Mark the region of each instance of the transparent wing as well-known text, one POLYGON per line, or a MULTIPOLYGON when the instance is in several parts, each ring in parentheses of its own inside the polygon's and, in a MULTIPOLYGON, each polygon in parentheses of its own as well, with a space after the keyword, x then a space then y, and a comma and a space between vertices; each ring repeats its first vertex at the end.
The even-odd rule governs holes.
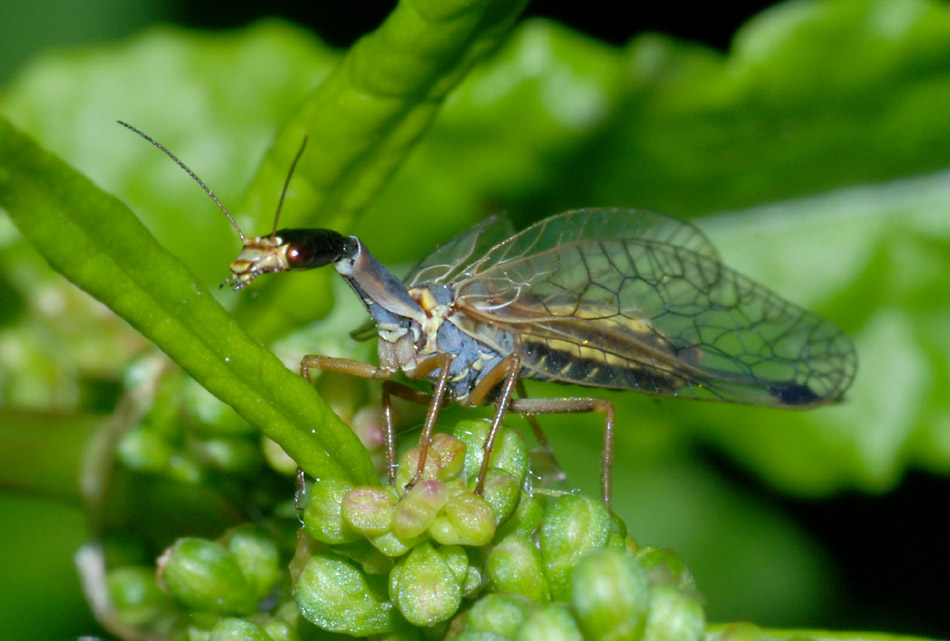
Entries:
POLYGON ((523 375, 538 379, 670 395, 784 407, 808 407, 838 398, 852 381, 856 367, 856 355, 848 337, 833 324, 786 301, 747 278, 722 266, 710 244, 695 227, 678 220, 645 211, 596 209, 570 212, 544 220, 491 249, 485 257, 468 268, 456 287, 456 306, 463 314, 458 324, 481 341, 498 333, 486 329, 504 327, 513 337, 513 348, 523 359, 523 375))
POLYGON ((514 228, 508 216, 500 214, 492 216, 441 245, 427 255, 410 273, 404 280, 408 289, 424 284, 453 282, 472 263, 483 257, 490 248, 513 236, 514 228))

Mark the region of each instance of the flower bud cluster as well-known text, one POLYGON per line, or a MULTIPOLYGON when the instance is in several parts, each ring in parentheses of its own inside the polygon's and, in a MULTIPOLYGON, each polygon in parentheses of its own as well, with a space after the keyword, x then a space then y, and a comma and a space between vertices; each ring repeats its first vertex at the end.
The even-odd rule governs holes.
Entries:
POLYGON ((315 481, 303 516, 307 534, 327 546, 311 553, 295 585, 295 598, 304 618, 326 630, 355 636, 384 635, 418 638, 420 629, 463 639, 536 639, 695 641, 705 633, 704 613, 689 571, 673 553, 653 548, 638 549, 619 520, 601 502, 576 495, 534 495, 526 484, 529 454, 519 433, 502 429, 490 460, 482 497, 474 493, 488 427, 483 421, 459 422, 452 434, 434 437, 421 474, 409 491, 401 492, 417 472, 420 450, 414 447, 401 458, 396 486, 351 487, 338 480, 315 481))
POLYGON ((280 587, 288 583, 286 567, 273 534, 261 526, 246 524, 229 530, 217 541, 191 537, 180 538, 159 557, 157 569, 134 566, 121 567, 109 572, 106 582, 116 621, 128 629, 148 629, 154 638, 168 638, 177 641, 228 641, 232 640, 299 641, 297 630, 299 613, 292 601, 277 603, 280 587), (270 613, 263 611, 261 605, 274 600, 270 613))
POLYGON ((217 475, 248 477, 258 472, 264 463, 258 436, 253 428, 191 379, 185 379, 182 372, 156 373, 149 370, 150 360, 146 360, 131 369, 126 386, 133 391, 139 386, 154 386, 152 407, 123 434, 117 445, 116 456, 122 466, 137 473, 164 478, 176 483, 198 485, 217 475))
POLYGON ((573 494, 530 491, 527 446, 518 432, 502 429, 493 448, 481 494, 476 492, 488 430, 485 421, 463 421, 451 433, 434 436, 419 474, 420 448, 412 448, 401 457, 396 485, 355 486, 341 479, 316 479, 306 493, 296 553, 288 572, 282 569, 275 540, 257 526, 236 529, 218 542, 191 538, 179 539, 159 560, 158 584, 165 592, 148 585, 153 609, 127 598, 127 618, 152 616, 171 599, 189 615, 182 638, 190 641, 259 640, 293 640, 322 631, 357 637, 378 636, 392 641, 447 638, 467 640, 696 641, 706 632, 704 612, 692 578, 680 559, 669 551, 638 546, 601 501, 573 494))
POLYGON ((282 576, 279 551, 273 537, 260 526, 246 525, 229 531, 221 542, 189 537, 178 539, 158 560, 158 584, 189 610, 193 611, 243 615, 255 612, 258 608, 258 603, 272 592, 282 576))

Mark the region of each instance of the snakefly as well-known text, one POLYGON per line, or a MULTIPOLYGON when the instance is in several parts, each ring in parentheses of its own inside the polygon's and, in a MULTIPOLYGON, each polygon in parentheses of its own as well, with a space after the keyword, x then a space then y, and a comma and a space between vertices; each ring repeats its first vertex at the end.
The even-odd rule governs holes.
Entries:
MULTIPOLYGON (((678 397, 793 409, 810 408, 839 399, 853 380, 857 357, 850 339, 834 324, 786 301, 764 287, 722 265, 712 244, 691 224, 660 214, 625 208, 582 209, 555 215, 516 233, 506 218, 491 217, 436 248, 403 281, 393 276, 357 238, 324 229, 277 229, 278 207, 273 230, 266 236, 246 237, 226 209, 197 176, 163 146, 131 126, 125 125, 160 148, 187 171, 227 215, 244 245, 225 282, 240 290, 264 273, 311 269, 332 264, 363 302, 377 328, 379 365, 323 356, 304 356, 299 369, 305 378, 313 368, 382 380, 390 482, 396 476, 390 396, 428 405, 418 470, 422 469, 439 408, 448 400, 472 407, 490 403, 496 408, 485 449, 489 453, 502 418, 509 411, 529 416, 556 413, 599 412, 605 415, 602 473, 603 500, 609 504, 614 411, 610 401, 593 397, 543 399, 525 398, 518 383, 523 378, 678 397), (431 395, 390 380, 398 372, 433 384, 431 395)), ((479 479, 479 491, 488 467, 486 454, 479 479)))

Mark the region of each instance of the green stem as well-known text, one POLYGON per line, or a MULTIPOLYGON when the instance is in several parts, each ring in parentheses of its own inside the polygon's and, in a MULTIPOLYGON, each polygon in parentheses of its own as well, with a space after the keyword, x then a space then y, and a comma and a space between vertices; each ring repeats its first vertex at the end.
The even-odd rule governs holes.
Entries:
MULTIPOLYGON (((284 125, 245 194, 241 210, 256 213, 273 211, 279 188, 305 133, 312 142, 300 162, 294 181, 294 198, 282 215, 281 227, 329 227, 345 231, 355 217, 376 195, 430 125, 445 99, 477 61, 498 46, 526 5, 528 0, 403 0, 379 28, 356 43, 326 80, 308 96, 294 116, 284 125)), ((253 335, 266 338, 287 324, 274 300, 294 300, 293 316, 316 318, 327 312, 327 300, 313 293, 313 281, 306 285, 295 279, 283 279, 260 290, 256 298, 245 297, 236 314, 253 335)), ((262 214, 258 219, 271 224, 262 214)))

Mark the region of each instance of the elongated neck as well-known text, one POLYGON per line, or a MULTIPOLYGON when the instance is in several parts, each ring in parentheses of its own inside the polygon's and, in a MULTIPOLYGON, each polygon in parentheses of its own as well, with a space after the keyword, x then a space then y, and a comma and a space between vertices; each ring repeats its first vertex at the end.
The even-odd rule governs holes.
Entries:
POLYGON ((351 285, 358 294, 377 323, 393 321, 384 314, 380 314, 380 309, 398 317, 411 319, 421 324, 426 319, 426 313, 410 296, 404 284, 375 259, 360 241, 355 237, 347 238, 355 243, 355 250, 341 257, 334 263, 334 267, 351 285))

